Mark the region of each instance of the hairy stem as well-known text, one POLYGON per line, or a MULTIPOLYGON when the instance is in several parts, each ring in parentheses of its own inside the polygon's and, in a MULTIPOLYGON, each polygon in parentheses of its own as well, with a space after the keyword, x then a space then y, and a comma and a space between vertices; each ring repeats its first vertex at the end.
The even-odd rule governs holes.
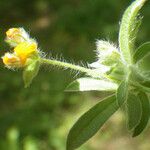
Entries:
POLYGON ((87 75, 95 77, 100 78, 101 75, 93 70, 88 68, 83 67, 78 65, 70 64, 72 63, 62 62, 57 60, 49 59, 41 58, 40 61, 41 64, 46 64, 54 66, 57 66, 61 68, 70 69, 84 73, 88 74, 87 75))

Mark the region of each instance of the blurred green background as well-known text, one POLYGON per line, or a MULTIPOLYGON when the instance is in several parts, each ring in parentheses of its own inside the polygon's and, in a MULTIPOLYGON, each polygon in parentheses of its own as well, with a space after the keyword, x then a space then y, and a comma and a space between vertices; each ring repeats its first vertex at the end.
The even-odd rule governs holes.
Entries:
MULTIPOLYGON (((64 90, 67 85, 76 78, 75 74, 72 72, 60 70, 54 68, 46 67, 41 68, 39 75, 34 80, 30 88, 25 89, 23 85, 21 71, 10 71, 3 66, 2 61, 0 61, 0 150, 65 150, 65 144, 67 135, 70 128, 78 117, 89 108, 107 94, 97 92, 75 93, 65 93, 64 90)), ((40 47, 47 55, 47 57, 57 57, 59 60, 64 58, 69 61, 79 64, 88 62, 90 63, 94 61, 96 57, 94 52, 95 48, 95 41, 98 39, 104 39, 114 41, 117 45, 117 41, 119 26, 119 22, 123 12, 130 3, 130 0, 10 0, 0 0, 0 52, 1 56, 10 49, 4 41, 6 30, 12 27, 24 27, 31 35, 31 36, 36 38, 39 43, 40 47)), ((100 132, 78 150, 147 150, 150 150, 150 141, 149 143, 150 134, 148 130, 138 137, 133 140, 127 131, 125 123, 125 115, 118 111, 106 124, 100 132)), ((138 38, 137 45, 150 39, 150 20, 150 3, 147 3, 142 11, 144 15, 143 22, 138 38)))

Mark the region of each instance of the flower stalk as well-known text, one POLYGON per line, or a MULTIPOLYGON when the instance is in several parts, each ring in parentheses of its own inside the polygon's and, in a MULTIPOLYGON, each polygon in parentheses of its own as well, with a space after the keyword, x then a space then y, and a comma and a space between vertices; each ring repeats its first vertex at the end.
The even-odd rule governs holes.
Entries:
POLYGON ((82 73, 86 73, 87 75, 92 76, 99 78, 100 78, 101 74, 98 73, 92 69, 91 69, 77 65, 76 65, 69 63, 56 60, 52 59, 41 58, 40 60, 40 64, 43 65, 43 64, 55 66, 62 68, 74 70, 82 73))

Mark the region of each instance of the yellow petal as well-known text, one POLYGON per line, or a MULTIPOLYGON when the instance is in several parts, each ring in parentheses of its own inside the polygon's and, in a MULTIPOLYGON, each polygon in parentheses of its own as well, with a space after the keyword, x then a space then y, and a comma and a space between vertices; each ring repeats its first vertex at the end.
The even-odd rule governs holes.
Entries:
POLYGON ((16 46, 16 49, 15 47, 14 51, 16 54, 20 59, 22 64, 24 64, 25 63, 27 58, 31 56, 32 54, 37 53, 37 44, 33 42, 34 43, 27 42, 23 42, 17 45, 19 46, 16 46))
POLYGON ((12 68, 10 67, 18 68, 16 67, 21 67, 22 65, 19 58, 13 54, 10 53, 6 53, 2 58, 3 62, 7 67, 12 68))
POLYGON ((20 29, 18 28, 13 28, 9 29, 6 33, 7 37, 9 38, 13 38, 17 35, 20 35, 20 29))
POLYGON ((31 41, 31 40, 27 32, 22 28, 13 28, 9 29, 6 33, 6 42, 7 42, 13 47, 17 46, 18 44, 26 41, 31 41))

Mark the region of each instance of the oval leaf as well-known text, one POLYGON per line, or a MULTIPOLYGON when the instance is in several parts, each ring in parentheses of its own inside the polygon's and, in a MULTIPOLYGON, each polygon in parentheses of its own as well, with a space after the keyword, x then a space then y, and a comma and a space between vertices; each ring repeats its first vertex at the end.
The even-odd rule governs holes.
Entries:
POLYGON ((79 147, 80 146, 93 136, 102 126, 109 118, 109 117, 117 111, 118 107, 118 106, 116 103, 116 99, 115 95, 113 95, 111 96, 106 98, 102 101, 101 101, 84 114, 79 118, 79 119, 74 125, 70 131, 67 140, 67 150, 73 150, 79 147))
POLYGON ((142 58, 140 62, 139 60, 137 67, 138 65, 138 68, 143 76, 147 78, 150 76, 150 64, 149 66, 150 58, 150 53, 146 55, 143 57, 143 60, 142 58))
POLYGON ((65 91, 115 91, 117 89, 118 85, 109 81, 104 80, 100 80, 91 78, 82 78, 78 79, 74 81, 70 84, 69 85, 66 89, 65 91))
POLYGON ((118 105, 120 106, 127 100, 128 94, 128 85, 127 81, 122 81, 117 90, 116 96, 118 105))
POLYGON ((136 127, 139 123, 141 119, 142 113, 141 104, 139 98, 133 94, 129 93, 127 101, 127 106, 128 122, 128 129, 131 130, 136 127))
POLYGON ((122 18, 120 29, 119 36, 119 46, 122 53, 123 57, 126 62, 126 63, 131 64, 132 60, 131 55, 132 57, 134 46, 134 44, 137 32, 138 32, 138 29, 141 23, 141 19, 139 18, 138 17, 139 10, 140 10, 146 1, 147 0, 135 0, 127 9, 124 14, 122 18))
POLYGON ((142 92, 141 91, 138 95, 141 102, 142 110, 142 114, 140 122, 136 128, 135 128, 133 133, 133 137, 138 136, 146 127, 146 126, 148 123, 150 115, 150 105, 149 100, 146 94, 142 92))
POLYGON ((145 43, 138 48, 135 53, 133 57, 134 64, 135 63, 136 63, 146 56, 146 55, 150 54, 150 42, 146 42, 148 43, 145 43))

